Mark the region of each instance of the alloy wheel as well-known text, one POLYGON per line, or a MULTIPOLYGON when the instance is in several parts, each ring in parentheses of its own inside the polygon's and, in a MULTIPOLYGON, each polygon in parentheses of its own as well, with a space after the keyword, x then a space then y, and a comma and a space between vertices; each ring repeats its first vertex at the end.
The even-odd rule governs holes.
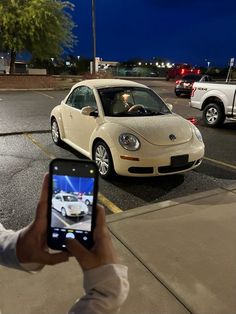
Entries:
POLYGON ((101 144, 96 147, 95 156, 95 160, 98 166, 99 172, 102 176, 106 175, 108 173, 109 169, 109 158, 108 153, 105 147, 101 144))

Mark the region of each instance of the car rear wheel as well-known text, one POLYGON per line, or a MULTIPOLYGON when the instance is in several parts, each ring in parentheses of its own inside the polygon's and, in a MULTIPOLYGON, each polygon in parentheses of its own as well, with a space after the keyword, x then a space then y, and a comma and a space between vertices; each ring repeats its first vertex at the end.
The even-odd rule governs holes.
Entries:
POLYGON ((217 103, 211 103, 207 105, 203 111, 203 118, 204 124, 209 125, 207 126, 215 127, 219 126, 223 124, 225 119, 225 115, 223 110, 221 106, 217 103))
POLYGON ((62 142, 61 139, 60 132, 58 124, 55 118, 53 118, 51 122, 51 132, 52 138, 54 143, 59 146, 59 144, 60 146, 62 142))
POLYGON ((178 97, 180 97, 181 93, 177 91, 175 91, 175 95, 178 97))
POLYGON ((95 144, 93 154, 93 158, 95 161, 98 167, 99 174, 104 178, 106 179, 111 177, 114 173, 114 169, 112 157, 111 153, 108 147, 103 141, 100 141, 95 144))

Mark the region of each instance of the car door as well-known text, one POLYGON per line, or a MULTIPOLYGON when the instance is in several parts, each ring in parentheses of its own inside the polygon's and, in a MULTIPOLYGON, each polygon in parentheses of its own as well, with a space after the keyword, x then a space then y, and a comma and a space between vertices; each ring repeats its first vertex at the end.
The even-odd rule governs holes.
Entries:
POLYGON ((72 130, 71 126, 72 114, 72 107, 74 103, 74 99, 76 96, 76 94, 75 89, 69 96, 67 99, 68 100, 64 100, 61 102, 62 108, 61 113, 62 117, 63 125, 64 130, 65 138, 66 139, 70 141, 72 140, 72 130))
POLYGON ((69 116, 70 116, 69 122, 70 124, 69 128, 70 140, 73 144, 77 146, 83 151, 89 152, 89 143, 91 135, 96 127, 97 126, 97 122, 95 117, 81 114, 81 110, 85 107, 90 106, 97 110, 97 106, 93 90, 86 86, 80 86, 73 90, 72 95, 68 99, 68 104, 70 107, 70 112, 69 116))

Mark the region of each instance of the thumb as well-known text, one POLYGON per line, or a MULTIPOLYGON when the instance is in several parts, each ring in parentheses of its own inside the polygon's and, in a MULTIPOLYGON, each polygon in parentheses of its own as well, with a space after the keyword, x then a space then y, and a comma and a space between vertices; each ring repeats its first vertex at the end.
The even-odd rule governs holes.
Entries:
POLYGON ((83 260, 87 259, 88 255, 92 254, 78 241, 74 239, 66 239, 66 246, 69 253, 77 259, 79 263, 83 262, 83 260))
POLYGON ((44 177, 43 183, 42 185, 40 199, 37 207, 36 214, 36 221, 40 220, 41 219, 47 219, 48 203, 47 204, 48 198, 48 190, 49 180, 49 176, 47 173, 44 177))

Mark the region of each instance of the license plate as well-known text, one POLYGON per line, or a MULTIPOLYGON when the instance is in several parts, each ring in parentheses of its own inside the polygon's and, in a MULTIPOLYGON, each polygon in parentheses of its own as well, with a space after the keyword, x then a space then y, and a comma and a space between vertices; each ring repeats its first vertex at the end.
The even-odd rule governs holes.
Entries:
POLYGON ((188 162, 189 155, 180 155, 178 156, 172 156, 171 159, 171 166, 173 167, 177 167, 186 165, 188 162))

